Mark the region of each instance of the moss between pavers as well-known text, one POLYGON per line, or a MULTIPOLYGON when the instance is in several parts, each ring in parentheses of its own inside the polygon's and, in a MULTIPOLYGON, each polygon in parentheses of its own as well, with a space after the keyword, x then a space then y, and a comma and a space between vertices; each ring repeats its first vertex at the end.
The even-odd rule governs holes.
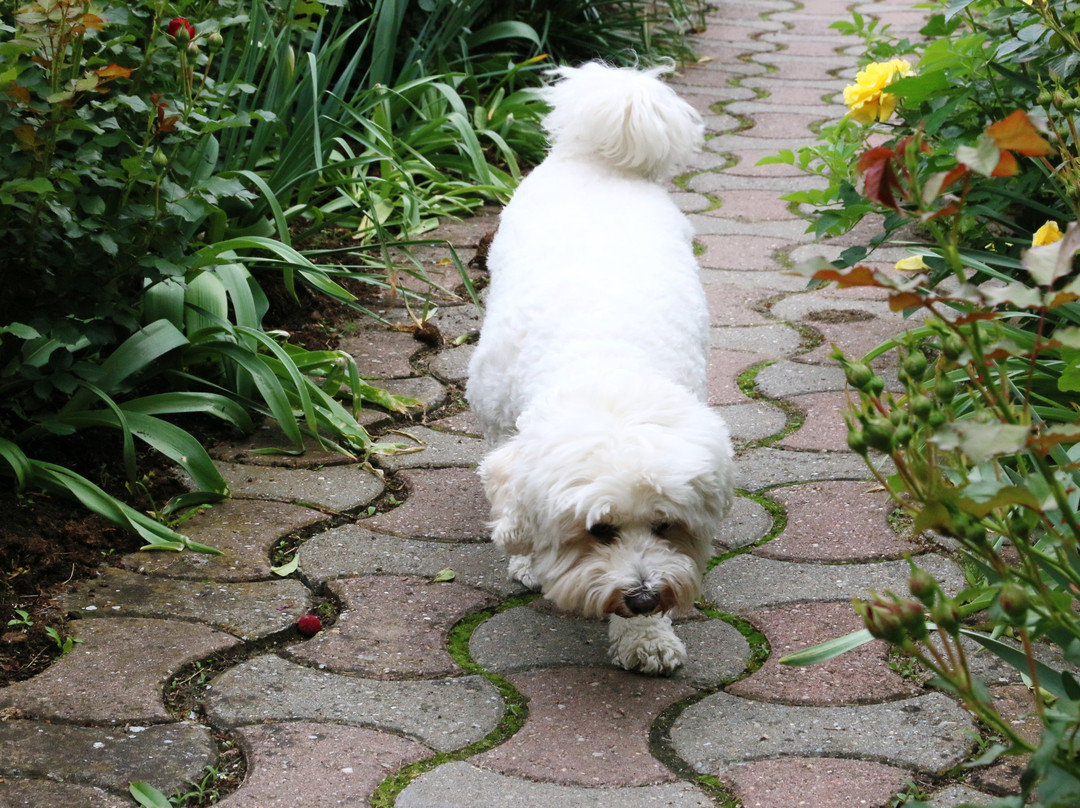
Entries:
POLYGON ((762 494, 736 489, 736 495, 753 501, 762 506, 772 519, 772 526, 764 536, 756 541, 746 545, 732 549, 712 557, 707 564, 706 572, 710 571, 723 562, 729 559, 746 553, 771 541, 783 532, 787 525, 788 519, 787 511, 782 504, 762 494))
POLYGON ((392 808, 399 794, 417 777, 445 763, 464 760, 500 745, 519 731, 528 717, 527 699, 504 677, 486 670, 474 661, 469 650, 469 642, 473 633, 481 623, 506 610, 525 605, 542 596, 538 593, 531 593, 505 600, 494 608, 478 611, 464 618, 452 627, 448 633, 446 648, 453 660, 467 673, 483 676, 497 689, 505 704, 504 713, 495 729, 485 737, 459 750, 434 755, 404 767, 384 780, 375 791, 371 801, 372 808, 392 808))

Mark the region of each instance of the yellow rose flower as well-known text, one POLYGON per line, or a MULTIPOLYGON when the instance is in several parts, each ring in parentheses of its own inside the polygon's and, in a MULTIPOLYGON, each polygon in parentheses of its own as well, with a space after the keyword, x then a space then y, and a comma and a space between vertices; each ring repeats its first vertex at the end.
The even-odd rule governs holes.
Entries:
POLYGON ((869 64, 856 75, 856 84, 845 87, 843 94, 845 103, 849 108, 849 116, 858 123, 867 124, 877 121, 886 121, 893 113, 897 104, 895 96, 883 92, 883 88, 902 77, 913 75, 910 65, 906 60, 894 59, 884 63, 874 62, 869 64))
POLYGON ((1051 220, 1042 225, 1035 233, 1033 237, 1033 246, 1044 246, 1060 240, 1063 235, 1057 223, 1051 220))

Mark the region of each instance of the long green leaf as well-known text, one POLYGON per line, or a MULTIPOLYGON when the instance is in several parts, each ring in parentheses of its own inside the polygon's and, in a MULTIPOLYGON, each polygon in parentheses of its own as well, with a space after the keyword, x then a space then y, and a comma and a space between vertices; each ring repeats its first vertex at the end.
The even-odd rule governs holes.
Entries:
MULTIPOLYGON (((960 629, 960 633, 970 638, 984 647, 1025 675, 1030 675, 1029 661, 1023 651, 984 634, 966 629, 960 629)), ((1039 679, 1039 686, 1048 691, 1055 696, 1064 699, 1070 698, 1060 672, 1037 660, 1034 660, 1034 667, 1039 679)))
POLYGON ((868 629, 861 629, 853 633, 824 642, 817 645, 794 653, 781 658, 780 663, 785 665, 796 666, 806 666, 821 663, 874 640, 868 629))

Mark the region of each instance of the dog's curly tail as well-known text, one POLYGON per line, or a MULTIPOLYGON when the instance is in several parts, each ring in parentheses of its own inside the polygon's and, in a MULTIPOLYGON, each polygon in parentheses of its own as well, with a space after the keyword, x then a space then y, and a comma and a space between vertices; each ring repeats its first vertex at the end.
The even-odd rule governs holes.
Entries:
POLYGON ((699 113, 658 78, 671 68, 659 67, 644 70, 610 67, 596 61, 577 67, 559 67, 549 72, 557 79, 544 90, 545 98, 553 107, 542 123, 549 134, 553 154, 564 153, 577 157, 597 157, 618 167, 634 171, 650 179, 659 178, 686 164, 703 143, 704 127, 699 113))

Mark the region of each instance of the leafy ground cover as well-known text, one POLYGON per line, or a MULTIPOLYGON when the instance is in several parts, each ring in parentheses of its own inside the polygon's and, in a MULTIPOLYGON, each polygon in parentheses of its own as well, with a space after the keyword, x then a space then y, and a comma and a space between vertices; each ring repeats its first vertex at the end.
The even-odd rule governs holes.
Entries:
POLYGON ((1003 756, 1019 756, 1025 766, 1018 794, 1002 798, 994 806, 1071 806, 1080 803, 1080 517, 1080 408, 1080 286, 1076 256, 1080 249, 1080 146, 1077 135, 1080 23, 1066 4, 1049 0, 998 3, 958 0, 934 7, 920 41, 898 40, 859 14, 834 26, 864 38, 866 62, 844 94, 850 114, 824 129, 818 143, 773 157, 827 178, 826 188, 787 197, 815 207, 813 227, 820 235, 845 232, 861 222, 878 224, 876 235, 830 262, 819 260, 799 269, 812 281, 885 288, 893 310, 926 314, 921 323, 862 358, 840 356, 850 388, 849 446, 866 457, 874 474, 914 521, 914 528, 951 538, 968 565, 969 588, 952 596, 913 562, 908 593, 886 593, 855 604, 867 630, 786 660, 791 664, 813 662, 877 636, 933 672, 929 685, 956 695, 997 739, 975 765, 986 765, 1003 756), (1017 668, 1029 686, 1043 735, 1033 744, 996 710, 988 687, 971 673, 962 639, 980 644, 1017 668), (866 265, 880 246, 906 246, 911 255, 889 272, 866 265), (890 352, 897 358, 899 389, 888 390, 872 361, 890 352), (880 472, 882 455, 893 461, 895 473, 880 472))
POLYGON ((146 546, 173 550, 192 546, 174 525, 189 510, 229 494, 203 448, 208 441, 273 416, 297 447, 306 434, 356 458, 384 449, 355 421, 356 406, 375 404, 394 411, 406 404, 360 380, 350 356, 336 350, 334 333, 356 317, 374 316, 364 302, 392 287, 422 308, 424 296, 397 283, 404 275, 427 279, 408 251, 443 217, 507 198, 523 168, 543 153, 536 88, 546 66, 598 56, 622 62, 688 54, 683 36, 698 20, 696 3, 449 0, 322 0, 181 0, 140 4, 82 0, 0 0, 0 258, 6 292, 0 299, 0 506, 11 516, 0 529, 0 683, 31 676, 64 650, 64 617, 51 606, 51 589, 120 553, 146 546), (200 490, 182 492, 171 479, 180 466, 200 490))

